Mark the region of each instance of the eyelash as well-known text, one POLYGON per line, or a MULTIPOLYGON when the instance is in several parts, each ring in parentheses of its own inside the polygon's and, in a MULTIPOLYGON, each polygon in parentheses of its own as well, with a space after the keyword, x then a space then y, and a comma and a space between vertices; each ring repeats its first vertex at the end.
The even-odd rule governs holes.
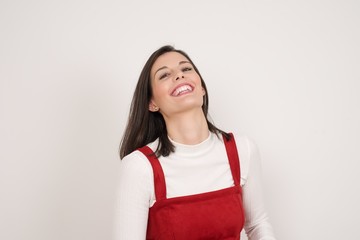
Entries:
POLYGON ((161 75, 160 75, 159 79, 162 79, 168 76, 169 74, 170 73, 165 73, 161 75))
MULTIPOLYGON (((193 70, 193 68, 191 67, 185 67, 181 69, 184 73, 185 72, 193 70)), ((160 75, 159 79, 163 79, 171 74, 169 73, 165 72, 167 73, 165 73, 161 75, 160 75)))
POLYGON ((183 73, 184 72, 187 71, 191 71, 193 69, 190 67, 186 67, 182 68, 183 73))

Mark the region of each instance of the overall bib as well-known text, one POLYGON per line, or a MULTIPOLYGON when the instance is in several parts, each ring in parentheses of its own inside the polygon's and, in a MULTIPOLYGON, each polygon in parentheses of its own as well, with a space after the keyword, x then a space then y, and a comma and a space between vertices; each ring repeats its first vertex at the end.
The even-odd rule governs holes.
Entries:
POLYGON ((149 211, 147 233, 146 240, 195 240, 204 239, 239 240, 241 231, 243 227, 245 218, 244 217, 242 202, 242 192, 240 184, 240 169, 239 158, 234 137, 230 132, 231 137, 228 141, 223 137, 234 183, 235 186, 219 190, 192 195, 169 198, 166 197, 166 187, 164 174, 159 161, 153 152, 149 147, 145 146, 139 149, 148 159, 152 165, 154 176, 154 184, 156 201, 149 211))

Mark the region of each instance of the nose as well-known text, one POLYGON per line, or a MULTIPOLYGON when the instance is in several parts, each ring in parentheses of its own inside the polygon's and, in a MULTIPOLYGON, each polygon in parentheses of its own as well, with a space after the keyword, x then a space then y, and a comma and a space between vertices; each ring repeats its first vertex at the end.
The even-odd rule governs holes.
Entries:
POLYGON ((184 78, 184 76, 182 72, 180 72, 176 77, 175 79, 176 81, 180 79, 180 78, 184 78))

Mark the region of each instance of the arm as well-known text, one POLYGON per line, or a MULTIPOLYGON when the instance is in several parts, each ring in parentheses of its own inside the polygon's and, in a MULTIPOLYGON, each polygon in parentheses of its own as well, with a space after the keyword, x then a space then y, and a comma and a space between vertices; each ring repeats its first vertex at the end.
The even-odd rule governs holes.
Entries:
POLYGON ((122 159, 120 165, 118 188, 118 192, 116 205, 115 222, 115 240, 142 240, 146 239, 146 234, 150 197, 151 199, 151 189, 153 189, 153 179, 151 167, 147 159, 144 159, 140 153, 135 152, 122 159))
POLYGON ((243 202, 245 214, 245 224, 244 228, 249 240, 275 240, 272 228, 269 222, 264 203, 262 193, 262 183, 260 155, 255 143, 248 139, 248 148, 250 160, 249 161, 249 167, 247 179, 243 187, 243 202))

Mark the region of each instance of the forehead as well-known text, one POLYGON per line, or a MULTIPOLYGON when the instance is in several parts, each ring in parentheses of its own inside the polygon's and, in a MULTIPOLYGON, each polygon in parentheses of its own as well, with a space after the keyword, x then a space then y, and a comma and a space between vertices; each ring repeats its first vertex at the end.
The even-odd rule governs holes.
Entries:
POLYGON ((151 71, 153 74, 156 70, 165 66, 166 67, 171 67, 176 66, 182 61, 189 61, 186 57, 181 54, 177 52, 167 52, 157 58, 152 67, 151 71))

